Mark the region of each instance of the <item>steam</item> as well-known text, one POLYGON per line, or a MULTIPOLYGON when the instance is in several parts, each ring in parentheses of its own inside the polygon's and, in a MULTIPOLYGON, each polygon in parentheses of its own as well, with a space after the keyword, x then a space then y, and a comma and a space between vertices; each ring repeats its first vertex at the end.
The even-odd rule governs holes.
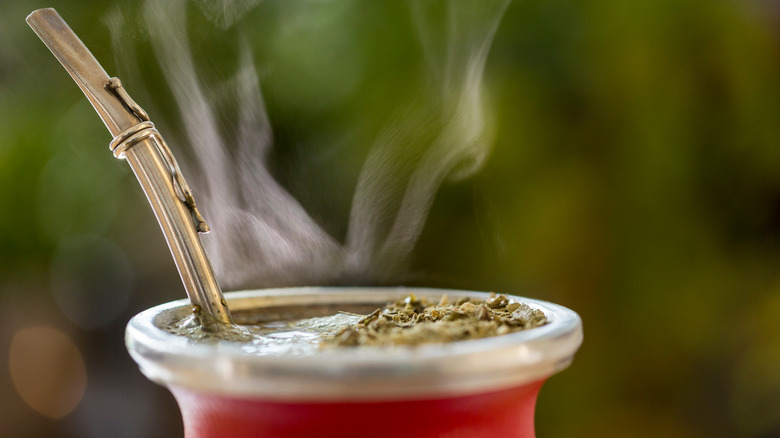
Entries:
POLYGON ((204 15, 210 19, 217 25, 223 29, 230 27, 247 12, 259 4, 262 0, 193 0, 201 9, 204 15))
MULTIPOLYGON (((343 243, 328 234, 270 173, 267 160, 274 141, 248 42, 238 41, 241 56, 237 73, 218 88, 219 97, 208 93, 197 73, 187 34, 186 4, 184 0, 149 1, 142 8, 152 47, 181 114, 187 137, 196 159, 184 169, 187 176, 197 189, 196 195, 214 232, 203 240, 224 288, 309 284, 398 282, 407 271, 411 252, 420 235, 437 190, 446 178, 463 179, 478 171, 489 155, 492 138, 481 87, 485 62, 495 31, 509 0, 426 0, 410 2, 413 17, 426 60, 428 91, 417 101, 409 102, 407 110, 386 125, 373 144, 358 179, 353 198, 346 238, 343 243), (238 108, 235 137, 225 138, 214 99, 233 101, 238 108)), ((258 4, 258 0, 193 0, 220 28, 228 28, 258 4)))
POLYGON ((397 123, 390 125, 372 148, 359 180, 353 203, 346 244, 349 270, 354 274, 369 272, 381 281, 389 281, 404 269, 414 245, 418 239, 438 188, 446 177, 465 178, 480 169, 490 152, 491 138, 483 105, 481 83, 485 62, 494 34, 508 1, 487 1, 483 2, 451 0, 445 3, 447 17, 443 32, 430 25, 441 0, 411 1, 417 29, 428 61, 430 86, 437 90, 432 101, 418 102, 397 123), (416 153, 421 154, 416 163, 408 167, 404 161, 416 153), (428 139, 432 133, 434 139, 428 144, 421 144, 417 138, 428 139), (397 201, 392 190, 402 190, 402 196, 397 201), (387 230, 382 228, 389 216, 393 219, 387 230), (419 151, 404 150, 409 143, 419 151))

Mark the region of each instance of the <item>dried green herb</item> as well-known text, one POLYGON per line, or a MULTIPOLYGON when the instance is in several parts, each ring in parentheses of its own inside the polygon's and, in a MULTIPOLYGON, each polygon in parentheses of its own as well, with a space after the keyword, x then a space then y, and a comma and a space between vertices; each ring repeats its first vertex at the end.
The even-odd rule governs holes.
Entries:
POLYGON ((461 298, 453 304, 448 304, 446 295, 436 305, 412 295, 373 312, 352 325, 323 340, 322 346, 356 346, 369 345, 378 346, 401 345, 414 345, 428 343, 438 343, 481 338, 500 335, 541 326, 548 322, 543 312, 521 303, 514 302, 504 295, 493 295, 487 299, 461 298))

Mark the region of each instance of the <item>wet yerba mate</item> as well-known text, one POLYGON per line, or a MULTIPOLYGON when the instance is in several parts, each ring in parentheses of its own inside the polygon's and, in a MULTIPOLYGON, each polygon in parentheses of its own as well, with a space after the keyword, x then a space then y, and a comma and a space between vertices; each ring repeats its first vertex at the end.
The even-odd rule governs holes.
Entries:
POLYGON ((208 320, 208 315, 200 313, 196 307, 193 315, 165 326, 167 331, 198 341, 226 341, 245 342, 260 348, 264 346, 276 351, 296 351, 301 353, 315 346, 320 348, 339 347, 412 345, 460 341, 497 336, 541 326, 549 322, 542 311, 510 299, 506 296, 493 294, 487 299, 460 297, 450 301, 446 294, 436 303, 432 303, 425 297, 418 297, 411 293, 403 299, 393 302, 366 315, 347 312, 340 312, 334 315, 286 321, 276 321, 227 325, 208 320))

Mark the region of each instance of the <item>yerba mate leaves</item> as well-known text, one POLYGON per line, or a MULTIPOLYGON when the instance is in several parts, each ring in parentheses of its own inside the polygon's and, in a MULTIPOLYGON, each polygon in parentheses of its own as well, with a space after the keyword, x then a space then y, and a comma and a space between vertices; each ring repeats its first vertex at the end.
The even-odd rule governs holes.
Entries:
POLYGON ((404 299, 387 305, 384 309, 378 309, 363 318, 354 325, 344 328, 337 333, 323 340, 322 346, 364 346, 415 345, 429 343, 439 343, 482 338, 500 335, 541 326, 548 322, 543 312, 530 306, 512 301, 504 295, 494 295, 485 300, 470 298, 462 298, 453 304, 448 304, 446 295, 436 304, 429 303, 424 299, 419 299, 413 294, 404 299))

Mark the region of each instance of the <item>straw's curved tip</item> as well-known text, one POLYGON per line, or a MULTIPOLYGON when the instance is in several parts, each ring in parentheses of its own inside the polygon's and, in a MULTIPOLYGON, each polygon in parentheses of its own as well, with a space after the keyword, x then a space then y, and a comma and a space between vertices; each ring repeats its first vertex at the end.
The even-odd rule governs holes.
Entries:
POLYGON ((40 15, 47 14, 55 14, 59 15, 55 9, 53 8, 43 8, 32 11, 28 16, 27 16, 25 21, 29 24, 31 20, 40 15))

